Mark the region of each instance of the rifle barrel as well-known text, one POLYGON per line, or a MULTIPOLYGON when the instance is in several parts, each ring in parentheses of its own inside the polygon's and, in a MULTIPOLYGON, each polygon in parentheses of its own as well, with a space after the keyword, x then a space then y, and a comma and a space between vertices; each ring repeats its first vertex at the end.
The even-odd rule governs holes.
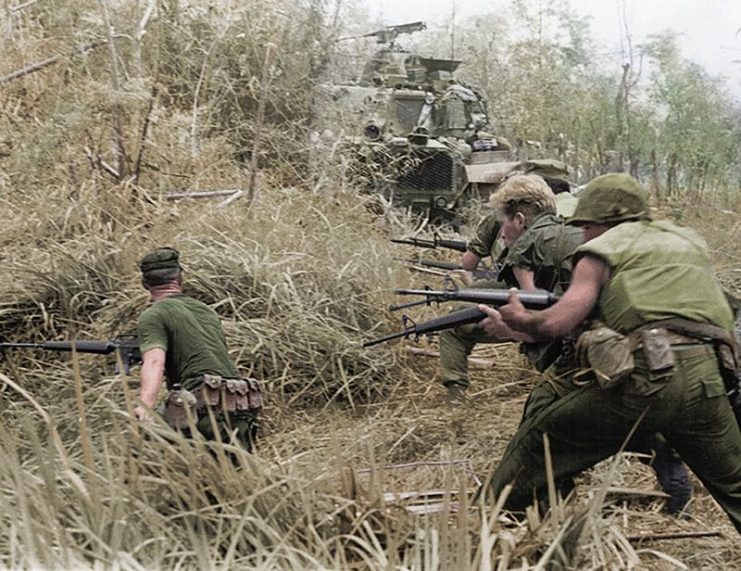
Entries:
POLYGON ((42 348, 41 344, 29 342, 21 342, 17 343, 0 343, 0 350, 4 349, 23 348, 42 348))
MULTIPOLYGON (((506 305, 512 292, 508 290, 480 289, 438 290, 425 290, 400 288, 393 291, 400 295, 420 295, 430 299, 435 299, 445 301, 460 301, 497 306, 506 305)), ((519 300, 527 309, 541 309, 554 304, 560 298, 556 295, 542 290, 536 291, 521 291, 517 292, 519 300)))
POLYGON ((10 343, 0 343, 0 349, 24 349, 28 348, 60 352, 69 352, 76 351, 80 353, 99 354, 108 354, 116 350, 117 346, 113 343, 109 341, 101 341, 80 340, 76 341, 50 341, 39 343, 28 342, 10 343))
POLYGON ((400 332, 395 333, 382 337, 371 340, 363 343, 362 346, 364 348, 370 347, 388 341, 402 337, 406 337, 410 335, 413 331, 404 330, 400 332))
POLYGON ((390 311, 397 311, 401 309, 423 305, 430 305, 435 302, 435 300, 425 299, 421 300, 399 304, 394 304, 389 306, 388 309, 390 311))

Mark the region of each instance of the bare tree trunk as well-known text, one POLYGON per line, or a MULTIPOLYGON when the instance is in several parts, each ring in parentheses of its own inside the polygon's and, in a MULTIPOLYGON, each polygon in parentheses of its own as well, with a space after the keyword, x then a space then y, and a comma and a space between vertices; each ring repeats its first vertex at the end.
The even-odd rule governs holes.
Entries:
MULTIPOLYGON (((121 106, 117 104, 113 106, 114 140, 114 148, 116 156, 117 170, 120 181, 127 177, 127 155, 124 142, 122 111, 121 106)), ((113 27, 108 8, 107 0, 99 0, 102 10, 105 23, 108 43, 111 59, 111 79, 113 90, 117 95, 120 91, 120 74, 118 64, 118 55, 116 51, 113 35, 113 27)))
POLYGON ((669 158, 669 164, 667 172, 667 176, 666 191, 668 197, 672 197, 676 191, 677 183, 677 157, 676 152, 672 151, 669 158))
POLYGON ((213 40, 204 57, 198 79, 196 84, 192 108, 191 137, 191 158, 195 158, 198 153, 198 113, 199 97, 208 67, 210 57, 217 44, 224 36, 230 26, 225 26, 218 36, 213 40))
POLYGON ((248 207, 254 200, 256 193, 257 172, 259 167, 259 155, 263 131, 265 110, 272 76, 272 64, 274 51, 274 47, 272 43, 267 43, 265 57, 261 76, 260 91, 254 134, 254 138, 251 153, 250 171, 246 197, 248 207))
POLYGON ((652 148, 650 156, 651 164, 651 192, 654 198, 656 204, 660 205, 663 201, 662 191, 660 183, 656 149, 652 148))
POLYGON ((629 83, 630 63, 625 63, 622 67, 622 75, 619 88, 618 93, 615 99, 616 126, 617 136, 616 146, 618 166, 620 171, 624 171, 626 144, 625 145, 626 133, 626 126, 628 109, 629 83))

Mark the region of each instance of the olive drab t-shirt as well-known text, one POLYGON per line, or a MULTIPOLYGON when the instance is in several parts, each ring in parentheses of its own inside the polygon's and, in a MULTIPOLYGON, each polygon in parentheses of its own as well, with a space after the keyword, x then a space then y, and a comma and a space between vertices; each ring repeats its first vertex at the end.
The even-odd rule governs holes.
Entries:
POLYGON ((240 376, 228 353, 221 322, 215 311, 204 303, 184 295, 175 295, 156 302, 141 314, 138 324, 138 337, 142 354, 151 349, 158 348, 165 350, 166 354, 165 370, 168 388, 178 383, 187 389, 194 389, 200 384, 200 375, 207 374, 217 375, 227 378, 239 378, 240 376))
POLYGON ((583 241, 581 229, 574 226, 567 226, 556 214, 542 214, 522 233, 510 248, 499 276, 509 283, 515 281, 511 271, 515 268, 522 268, 533 272, 536 288, 562 293, 567 288, 571 275, 571 255, 583 241))
POLYGON ((648 323, 669 318, 682 318, 721 327, 733 331, 733 314, 710 265, 704 241, 691 230, 679 227, 667 221, 641 221, 621 223, 579 247, 575 255, 593 254, 608 263, 611 274, 609 281, 602 289, 599 299, 599 310, 606 325, 624 334, 648 323))

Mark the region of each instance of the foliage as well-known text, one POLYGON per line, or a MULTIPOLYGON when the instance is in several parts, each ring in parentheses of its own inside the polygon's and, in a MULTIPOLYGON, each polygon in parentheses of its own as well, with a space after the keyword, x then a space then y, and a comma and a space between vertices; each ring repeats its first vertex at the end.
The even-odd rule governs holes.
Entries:
MULTIPOLYGON (((468 458, 482 478, 502 454, 535 376, 510 345, 489 348, 497 367, 475 372, 475 397, 469 409, 458 413, 442 409, 431 365, 413 363, 396 345, 362 351, 359 341, 390 329, 390 289, 413 278, 392 259, 398 252, 386 239, 426 228, 356 192, 345 175, 344 150, 334 143, 317 164, 308 165, 314 84, 335 73, 345 54, 333 41, 338 35, 368 32, 352 4, 323 1, 41 0, 2 5, 1 77, 0 88, 0 199, 5 217, 0 232, 0 256, 5 278, 0 288, 0 327, 4 340, 103 339, 132 330, 147 298, 139 283, 135 262, 151 247, 171 244, 182 251, 188 290, 220 313, 232 355, 242 370, 264 381, 268 394, 260 451, 233 464, 220 446, 183 439, 159 424, 140 426, 131 416, 138 388, 135 377, 111 373, 114 363, 99 356, 53 355, 34 351, 5 353, 0 374, 0 518, 0 567, 11 569, 214 569, 443 569, 545 566, 558 557, 565 568, 645 566, 658 559, 682 567, 661 551, 631 548, 627 532, 728 525, 707 495, 699 495, 693 521, 677 522, 659 514, 660 501, 639 510, 602 504, 604 490, 617 479, 610 467, 600 467, 583 482, 588 493, 571 498, 543 517, 533 511, 520 523, 491 504, 470 502, 465 493, 457 513, 450 505, 452 482, 439 482, 446 504, 440 514, 417 518, 384 497, 390 463, 468 458), (255 192, 218 202, 167 199, 172 190, 247 189, 255 192), (373 465, 371 484, 363 488, 352 474, 373 465)), ((633 94, 621 132, 615 100, 621 77, 600 63, 583 21, 554 2, 539 3, 540 10, 518 1, 512 14, 476 20, 458 34, 468 76, 488 91, 497 127, 534 154, 559 155, 579 167, 582 178, 611 167, 619 154, 651 171, 652 152, 665 181, 674 152, 676 183, 710 191, 731 180, 733 159, 738 155, 739 114, 713 81, 672 51, 671 39, 658 38, 646 53, 657 62, 648 86, 633 94), (704 126, 718 130, 718 141, 709 138, 704 126)), ((709 237, 724 283, 738 291, 736 214, 705 212, 694 224, 716 232, 709 237)), ((730 533, 726 538, 678 542, 671 553, 697 567, 732 567, 741 557, 730 533)), ((619 484, 647 484, 638 462, 622 457, 619 484)), ((675 215, 700 216, 674 197, 675 215)))

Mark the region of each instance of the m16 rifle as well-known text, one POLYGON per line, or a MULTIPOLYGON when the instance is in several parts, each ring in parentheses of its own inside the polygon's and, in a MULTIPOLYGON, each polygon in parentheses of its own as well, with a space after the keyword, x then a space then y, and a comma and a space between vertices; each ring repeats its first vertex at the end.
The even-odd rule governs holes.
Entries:
MULTIPOLYGON (((398 338, 408 338, 414 336, 416 341, 421 335, 428 335, 441 331, 479 322, 488 316, 477 307, 471 307, 420 323, 416 323, 406 315, 402 316, 403 330, 398 332, 363 343, 363 348, 368 347, 398 338)), ((509 301, 512 290, 478 289, 432 290, 423 289, 397 289, 393 291, 400 295, 418 295, 425 296, 428 302, 461 301, 487 305, 495 307, 506 305, 509 301)), ((537 291, 517 292, 519 300, 527 309, 543 309, 558 302, 559 296, 546 291, 537 291)))
MULTIPOLYGON (((132 334, 119 336, 111 340, 84 340, 33 342, 0 343, 0 354, 7 349, 37 349, 58 352, 72 352, 102 355, 110 354, 115 352, 123 368, 124 374, 129 374, 132 367, 142 361, 137 336, 132 334)), ((118 360, 115 371, 119 372, 118 360)))
POLYGON ((417 238, 389 239, 393 243, 411 245, 415 247, 430 248, 435 249, 440 248, 449 249, 461 252, 466 252, 467 248, 467 241, 443 239, 436 232, 432 239, 417 238))

